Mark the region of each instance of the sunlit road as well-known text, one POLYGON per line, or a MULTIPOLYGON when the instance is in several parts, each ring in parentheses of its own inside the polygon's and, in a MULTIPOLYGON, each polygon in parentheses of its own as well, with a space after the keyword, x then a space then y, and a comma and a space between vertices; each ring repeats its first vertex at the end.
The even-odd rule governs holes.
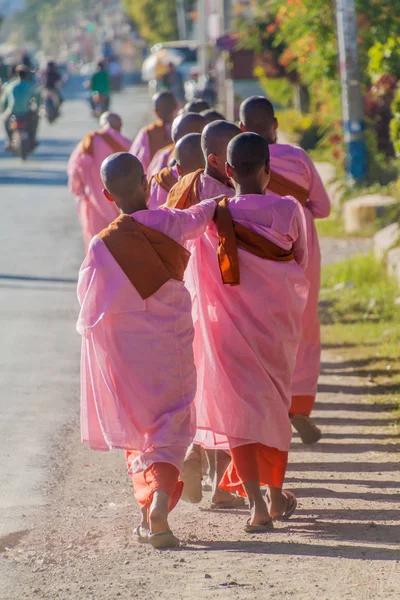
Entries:
MULTIPOLYGON (((92 130, 96 125, 81 94, 77 96, 73 91, 81 89, 77 82, 71 82, 66 94, 76 96, 64 104, 62 116, 55 125, 49 126, 42 121, 39 134, 41 145, 26 163, 0 152, 1 237, 0 248, 0 545, 3 537, 25 530, 34 517, 35 511, 46 501, 45 492, 51 472, 56 473, 59 465, 52 461, 53 450, 63 445, 63 432, 74 419, 78 409, 79 385, 79 354, 80 340, 74 329, 77 312, 76 279, 82 256, 82 242, 73 199, 66 186, 66 164, 72 149, 85 132, 92 130)), ((149 115, 149 103, 146 88, 131 88, 114 98, 113 109, 123 115, 125 133, 131 137, 149 115)), ((68 448, 63 448, 61 454, 68 461, 68 448)))

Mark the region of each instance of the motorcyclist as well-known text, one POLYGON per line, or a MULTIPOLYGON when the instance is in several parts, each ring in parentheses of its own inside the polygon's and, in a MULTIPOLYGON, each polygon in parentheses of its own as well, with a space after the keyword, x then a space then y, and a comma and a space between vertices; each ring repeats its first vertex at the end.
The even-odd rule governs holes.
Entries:
POLYGON ((61 104, 63 100, 58 86, 62 79, 62 77, 58 70, 56 63, 53 61, 48 61, 46 70, 42 74, 41 79, 41 83, 44 88, 54 93, 58 96, 59 102, 61 104))
POLYGON ((16 78, 8 83, 0 99, 0 107, 5 113, 5 127, 9 142, 6 145, 6 150, 10 148, 11 137, 10 120, 13 115, 26 118, 31 141, 33 146, 37 146, 36 137, 36 133, 39 119, 37 110, 38 96, 36 88, 32 81, 29 81, 29 69, 24 65, 19 65, 16 69, 16 78))
POLYGON ((90 102, 93 110, 95 110, 95 105, 93 99, 93 94, 97 92, 97 93, 105 98, 105 111, 109 110, 110 100, 110 79, 109 74, 107 70, 105 61, 99 61, 95 72, 92 76, 90 82, 90 89, 91 93, 90 102))

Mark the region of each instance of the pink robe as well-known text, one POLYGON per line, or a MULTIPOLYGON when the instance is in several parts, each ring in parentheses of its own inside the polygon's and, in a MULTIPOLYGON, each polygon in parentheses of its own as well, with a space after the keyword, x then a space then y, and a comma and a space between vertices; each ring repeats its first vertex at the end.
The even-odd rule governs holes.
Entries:
POLYGON ((168 166, 169 159, 172 151, 170 146, 167 147, 160 150, 155 154, 146 170, 147 177, 149 179, 158 173, 164 168, 168 166))
MULTIPOLYGON (((86 253, 93 236, 109 225, 120 214, 115 204, 108 201, 102 193, 103 186, 100 177, 100 168, 103 161, 114 152, 107 143, 97 135, 94 140, 94 157, 82 153, 82 142, 75 148, 69 160, 67 169, 69 180, 69 188, 77 198, 77 209, 82 228, 86 253)), ((130 145, 130 140, 112 128, 107 128, 105 131, 128 149, 130 145)))
POLYGON ((233 198, 229 205, 233 219, 260 234, 287 251, 294 247, 295 260, 288 262, 278 262, 262 259, 239 248, 241 285, 233 287, 223 284, 216 257, 218 239, 215 225, 211 224, 203 237, 192 243, 192 280, 187 284, 195 299, 193 317, 196 331, 194 347, 198 381, 196 397, 197 429, 195 441, 205 447, 226 449, 249 443, 259 443, 284 451, 289 449, 291 438, 291 426, 288 413, 291 400, 292 375, 301 334, 301 321, 308 294, 308 282, 304 273, 307 262, 306 224, 303 211, 299 203, 291 197, 280 198, 274 195, 248 195, 233 198))
MULTIPOLYGON (((180 469, 188 446, 194 436, 195 420, 193 403, 196 387, 196 374, 192 352, 193 332, 190 295, 183 282, 171 280, 164 285, 150 298, 143 300, 114 259, 101 239, 95 235, 80 271, 78 286, 78 296, 81 307, 77 328, 82 337, 81 376, 81 425, 82 441, 95 450, 126 449, 140 452, 131 465, 131 473, 145 470, 155 462, 168 462, 180 469)), ((199 236, 204 232, 215 211, 215 202, 210 200, 184 211, 173 209, 147 210, 136 212, 133 216, 136 221, 165 234, 180 244, 199 236)))
POLYGON ((198 189, 201 200, 209 198, 214 198, 220 196, 234 197, 235 191, 233 187, 228 186, 222 183, 218 180, 205 173, 200 174, 200 181, 198 189))
MULTIPOLYGON (((148 205, 148 208, 152 210, 156 209, 163 205, 167 201, 168 192, 161 187, 153 177, 151 182, 150 193, 150 197, 148 205)), ((178 180, 179 177, 178 172, 176 166, 171 168, 171 172, 172 172, 178 180)))
MULTIPOLYGON (((130 153, 137 157, 141 162, 146 173, 152 159, 150 148, 150 144, 147 130, 146 126, 139 131, 134 140, 130 149, 130 153)), ((171 125, 167 125, 166 127, 170 132, 171 128, 171 125)))
POLYGON ((309 189, 309 199, 304 210, 307 227, 308 257, 308 265, 306 269, 306 275, 310 283, 310 292, 303 318, 303 332, 298 352, 295 371, 293 377, 292 396, 316 396, 320 367, 321 348, 320 343, 320 328, 318 314, 318 301, 320 285, 321 258, 318 237, 314 222, 315 218, 325 218, 329 216, 331 206, 330 199, 324 187, 316 168, 311 159, 303 149, 285 144, 274 144, 270 146, 271 162, 271 169, 303 187, 309 189))

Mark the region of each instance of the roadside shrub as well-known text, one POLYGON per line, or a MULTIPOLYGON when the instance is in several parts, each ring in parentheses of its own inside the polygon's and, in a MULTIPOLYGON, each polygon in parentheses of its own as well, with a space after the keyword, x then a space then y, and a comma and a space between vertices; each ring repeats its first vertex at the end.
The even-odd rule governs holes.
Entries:
POLYGON ((393 75, 388 74, 379 77, 365 95, 364 105, 366 118, 369 128, 377 139, 377 149, 389 157, 394 157, 394 150, 389 131, 390 123, 392 116, 392 110, 391 106, 394 98, 397 85, 397 78, 393 75))
POLYGON ((310 114, 304 115, 292 108, 291 110, 279 111, 278 118, 281 129, 286 132, 291 139, 298 145, 307 151, 315 149, 320 141, 324 136, 326 132, 326 127, 315 114, 310 114))
POLYGON ((286 78, 272 78, 267 76, 261 67, 255 67, 255 74, 258 78, 261 86, 266 96, 273 104, 277 110, 282 109, 289 109, 293 107, 294 101, 294 93, 292 84, 286 78))

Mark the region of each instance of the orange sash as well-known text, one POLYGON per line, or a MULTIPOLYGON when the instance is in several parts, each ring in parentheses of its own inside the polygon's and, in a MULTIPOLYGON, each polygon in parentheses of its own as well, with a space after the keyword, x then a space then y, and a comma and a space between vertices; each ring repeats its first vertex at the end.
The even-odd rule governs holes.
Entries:
POLYGON ((280 196, 285 196, 289 195, 295 198, 304 206, 305 206, 309 197, 309 191, 301 186, 295 183, 283 176, 271 170, 270 175, 270 180, 268 184, 267 188, 274 193, 280 196))
POLYGON ((124 214, 119 217, 106 228, 98 234, 116 261, 137 291, 144 300, 156 293, 165 283, 172 279, 182 281, 190 256, 190 252, 164 234, 136 222, 131 216, 124 214))
POLYGON ((147 133, 149 142, 151 159, 160 149, 165 147, 170 144, 172 140, 171 136, 166 127, 163 121, 159 120, 149 125, 146 129, 147 133))
POLYGON ((200 175, 204 172, 204 168, 184 176, 176 183, 169 193, 166 202, 164 206, 171 208, 185 209, 199 203, 201 200, 198 187, 200 180, 200 175))
POLYGON ((93 157, 94 155, 94 140, 96 136, 100 136, 107 145, 112 149, 114 153, 121 152, 126 152, 130 149, 115 139, 108 133, 104 131, 95 131, 90 133, 85 136, 82 142, 82 149, 83 153, 93 157))
POLYGON ((225 198, 219 202, 216 212, 215 221, 219 237, 219 245, 217 251, 218 261, 223 283, 229 285, 234 286, 240 284, 240 271, 238 253, 238 246, 247 251, 261 258, 270 260, 287 262, 294 259, 294 250, 286 251, 271 241, 259 234, 238 223, 233 221, 228 206, 230 198, 225 198))
POLYGON ((173 186, 177 183, 178 179, 176 177, 172 172, 170 167, 166 167, 154 176, 154 178, 158 185, 167 192, 169 192, 173 186))

